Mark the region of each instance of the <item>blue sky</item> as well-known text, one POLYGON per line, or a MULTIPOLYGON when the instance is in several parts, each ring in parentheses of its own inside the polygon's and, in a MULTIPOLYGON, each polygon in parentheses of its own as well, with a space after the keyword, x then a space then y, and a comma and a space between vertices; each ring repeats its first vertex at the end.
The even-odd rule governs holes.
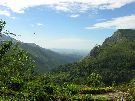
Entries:
POLYGON ((78 49, 89 50, 97 44, 101 44, 105 39, 113 34, 113 32, 120 28, 123 29, 135 28, 135 0, 0 0, 0 18, 6 21, 7 22, 6 29, 7 29, 16 34, 22 36, 16 36, 15 38, 24 42, 31 43, 35 43, 45 48, 59 48, 74 49, 78 49))

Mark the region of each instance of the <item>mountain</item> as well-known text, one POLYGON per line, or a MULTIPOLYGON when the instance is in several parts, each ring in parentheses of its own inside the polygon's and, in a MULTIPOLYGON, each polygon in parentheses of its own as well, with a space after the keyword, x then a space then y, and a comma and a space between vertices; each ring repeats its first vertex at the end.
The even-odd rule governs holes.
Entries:
POLYGON ((84 57, 88 55, 89 51, 87 50, 85 50, 81 49, 83 50, 75 49, 62 49, 52 48, 54 49, 50 49, 53 50, 55 52, 62 54, 68 55, 72 55, 80 57, 84 57))
POLYGON ((135 30, 131 29, 119 29, 110 37, 106 39, 105 40, 102 45, 98 45, 93 48, 90 52, 88 56, 87 56, 82 60, 73 64, 66 65, 62 67, 61 67, 57 70, 55 70, 56 74, 58 72, 63 72, 68 74, 69 75, 68 79, 65 80, 69 82, 71 81, 77 83, 84 83, 84 85, 87 81, 87 80, 91 73, 95 73, 100 74, 105 84, 119 83, 126 82, 130 80, 135 77, 135 30))
POLYGON ((135 30, 131 29, 119 29, 115 32, 114 33, 111 37, 110 37, 105 40, 103 44, 105 44, 113 42, 114 43, 115 42, 129 40, 135 40, 135 30))
POLYGON ((60 65, 65 64, 72 63, 76 61, 80 61, 78 60, 82 57, 75 57, 73 54, 72 56, 70 55, 59 54, 59 53, 52 51, 48 49, 43 48, 33 43, 21 43, 20 46, 25 50, 29 52, 32 57, 33 57, 36 62, 37 66, 39 67, 41 71, 49 71, 54 68, 56 68, 60 65))
POLYGON ((46 49, 39 46, 33 43, 24 43, 14 39, 9 36, 3 35, 1 40, 5 41, 9 40, 13 40, 14 43, 18 43, 19 46, 23 49, 28 52, 35 61, 39 69, 39 71, 43 72, 50 71, 52 69, 56 68, 61 65, 75 62, 80 60, 81 58, 81 56, 77 56, 73 54, 72 55, 64 54, 60 54, 49 49, 46 49))

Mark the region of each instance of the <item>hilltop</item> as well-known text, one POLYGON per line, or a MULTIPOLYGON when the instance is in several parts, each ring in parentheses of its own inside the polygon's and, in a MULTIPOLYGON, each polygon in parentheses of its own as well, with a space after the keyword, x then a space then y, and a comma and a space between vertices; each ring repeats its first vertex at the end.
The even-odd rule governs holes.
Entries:
POLYGON ((133 29, 119 29, 115 32, 114 33, 114 34, 110 37, 106 39, 105 40, 103 43, 103 44, 112 43, 112 42, 115 43, 117 42, 131 40, 129 41, 134 40, 135 40, 135 30, 133 29))

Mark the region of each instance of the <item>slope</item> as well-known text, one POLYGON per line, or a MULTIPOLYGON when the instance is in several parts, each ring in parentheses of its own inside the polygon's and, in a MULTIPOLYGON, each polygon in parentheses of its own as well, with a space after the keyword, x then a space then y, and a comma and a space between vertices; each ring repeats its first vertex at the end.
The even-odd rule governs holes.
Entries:
POLYGON ((79 57, 72 55, 73 56, 69 55, 64 55, 63 53, 63 55, 52 51, 48 49, 43 48, 33 43, 21 43, 20 46, 25 50, 29 52, 32 57, 33 57, 36 62, 37 66, 41 69, 38 70, 43 71, 49 71, 54 68, 56 68, 60 65, 71 63, 72 63, 79 60, 81 57, 79 57))
POLYGON ((129 29, 119 29, 110 37, 105 40, 102 45, 95 46, 91 51, 89 55, 85 57, 82 61, 72 64, 61 67, 57 70, 55 71, 57 72, 59 71, 67 73, 70 75, 66 81, 72 81, 76 83, 81 83, 85 84, 88 83, 88 78, 93 72, 101 75, 102 79, 103 80, 105 84, 119 83, 126 82, 135 77, 135 36, 135 30, 129 29))
POLYGON ((16 43, 23 49, 28 52, 35 61, 38 67, 40 72, 46 72, 50 71, 55 68, 56 68, 61 65, 65 64, 72 63, 81 59, 81 56, 72 55, 68 55, 60 54, 56 52, 52 51, 48 49, 43 48, 33 43, 24 43, 17 40, 9 36, 3 35, 2 36, 1 40, 5 41, 10 40, 11 40, 15 43, 16 43))

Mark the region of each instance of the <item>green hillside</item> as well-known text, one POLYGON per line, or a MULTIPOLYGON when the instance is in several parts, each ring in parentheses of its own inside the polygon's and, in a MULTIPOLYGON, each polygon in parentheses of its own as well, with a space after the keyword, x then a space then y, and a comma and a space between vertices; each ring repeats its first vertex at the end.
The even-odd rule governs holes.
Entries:
POLYGON ((21 48, 28 52, 35 61, 37 66, 38 66, 40 72, 46 72, 50 71, 55 68, 60 67, 58 66, 62 65, 75 62, 80 60, 82 57, 82 56, 74 54, 62 54, 49 50, 51 49, 46 49, 39 46, 33 43, 24 43, 14 39, 9 36, 3 35, 2 34, 1 40, 5 41, 12 40, 13 42, 18 44, 20 48, 21 48))
POLYGON ((29 54, 30 52, 31 58, 32 56, 35 61, 37 65, 38 66, 40 71, 44 72, 46 71, 50 71, 52 69, 56 68, 61 65, 69 63, 72 63, 76 61, 80 61, 78 60, 81 59, 81 56, 71 55, 66 55, 57 53, 52 51, 48 49, 42 48, 39 46, 33 43, 20 43, 21 48, 25 50, 26 50, 29 54))
POLYGON ((87 83, 87 79, 91 73, 95 72, 101 75, 105 84, 110 84, 114 82, 119 83, 126 82, 130 80, 134 77, 135 77, 135 37, 135 30, 125 29, 121 29, 117 31, 111 36, 112 37, 107 38, 103 44, 98 46, 96 46, 91 50, 90 54, 86 57, 80 62, 74 63, 75 64, 66 65, 62 67, 61 67, 56 71, 60 71, 65 72, 70 74, 69 78, 68 76, 68 81, 72 81, 78 83, 87 83), (79 81, 81 82, 78 82, 79 81))

